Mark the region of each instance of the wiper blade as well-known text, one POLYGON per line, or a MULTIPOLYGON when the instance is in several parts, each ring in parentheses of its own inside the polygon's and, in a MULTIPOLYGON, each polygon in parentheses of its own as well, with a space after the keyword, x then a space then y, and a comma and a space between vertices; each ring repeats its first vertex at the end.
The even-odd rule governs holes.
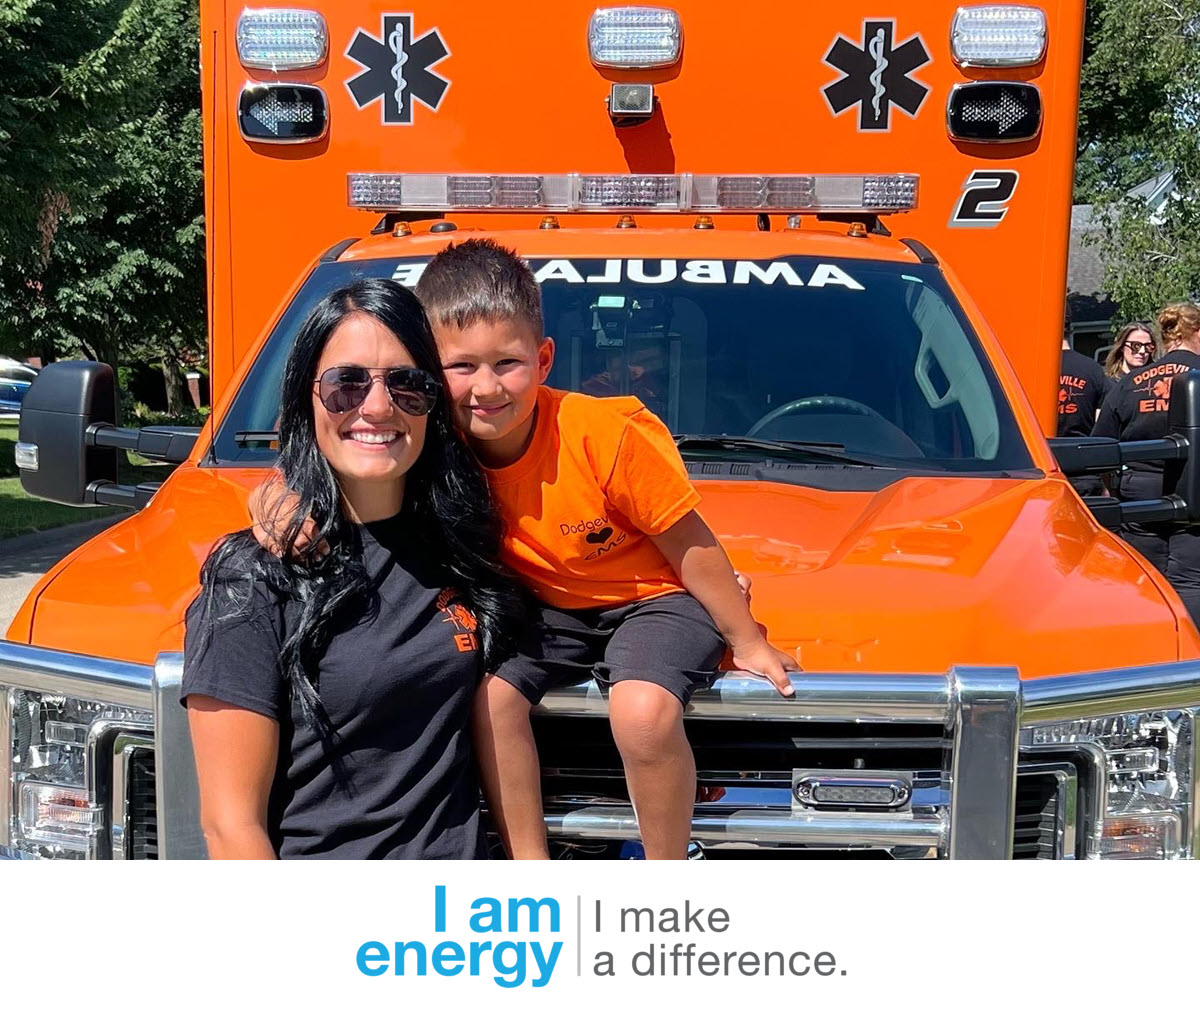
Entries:
POLYGON ((749 437, 724 435, 684 434, 675 436, 676 445, 681 451, 692 450, 756 451, 772 454, 789 461, 820 461, 876 468, 899 468, 897 464, 845 453, 845 445, 833 442, 781 441, 749 437))
POLYGON ((237 447, 245 447, 249 445, 264 444, 278 442, 279 438, 278 431, 237 431, 234 436, 234 442, 237 447))

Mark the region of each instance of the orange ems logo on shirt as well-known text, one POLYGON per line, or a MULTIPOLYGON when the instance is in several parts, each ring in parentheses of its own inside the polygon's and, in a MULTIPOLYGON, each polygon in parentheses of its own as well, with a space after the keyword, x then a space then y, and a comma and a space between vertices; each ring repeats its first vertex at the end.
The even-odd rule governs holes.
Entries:
POLYGON ((1171 384, 1174 376, 1186 372, 1190 369, 1186 364, 1172 363, 1162 363, 1140 373, 1134 378, 1135 390, 1142 396, 1138 402, 1138 413, 1166 412, 1169 407, 1171 384))
POLYGON ((435 606, 446 615, 442 622, 453 625, 453 638, 457 649, 461 652, 475 651, 478 647, 477 628, 477 620, 468 607, 460 601, 458 592, 452 588, 446 588, 439 594, 435 606))
POLYGON ((1080 378, 1067 374, 1061 374, 1060 379, 1060 385, 1058 399, 1058 415, 1072 414, 1077 413, 1079 408, 1075 401, 1076 396, 1086 387, 1086 379, 1080 378))

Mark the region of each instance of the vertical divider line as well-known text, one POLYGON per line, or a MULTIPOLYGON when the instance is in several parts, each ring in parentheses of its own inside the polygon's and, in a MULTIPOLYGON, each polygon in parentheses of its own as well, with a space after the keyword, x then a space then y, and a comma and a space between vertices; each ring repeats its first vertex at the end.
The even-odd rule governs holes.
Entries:
POLYGON ((577 976, 581 976, 582 964, 582 941, 581 896, 577 894, 577 976))

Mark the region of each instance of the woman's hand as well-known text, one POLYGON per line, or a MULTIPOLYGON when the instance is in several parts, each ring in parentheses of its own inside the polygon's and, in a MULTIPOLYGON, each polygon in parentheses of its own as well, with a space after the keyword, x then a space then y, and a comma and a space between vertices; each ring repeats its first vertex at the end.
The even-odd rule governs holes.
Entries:
POLYGON ((187 710, 199 785, 202 823, 210 859, 276 859, 266 827, 268 800, 278 760, 279 724, 269 717, 202 695, 188 695, 187 710))

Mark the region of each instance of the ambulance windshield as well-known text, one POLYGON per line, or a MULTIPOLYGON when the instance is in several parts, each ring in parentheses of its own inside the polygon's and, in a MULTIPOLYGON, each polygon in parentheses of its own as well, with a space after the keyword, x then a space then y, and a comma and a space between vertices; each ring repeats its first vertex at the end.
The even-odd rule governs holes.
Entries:
MULTIPOLYGON (((534 259, 530 262, 542 285, 546 331, 557 343, 549 385, 596 396, 635 395, 678 435, 745 438, 828 447, 866 460, 922 470, 990 473, 1031 468, 1032 463, 995 375, 935 266, 793 257, 769 261, 640 259, 534 259)), ((363 275, 391 277, 414 286, 425 262, 411 259, 323 264, 311 275, 265 344, 218 432, 216 459, 238 465, 271 461, 275 454, 266 434, 274 430, 282 365, 300 322, 322 295, 363 275)), ((718 443, 688 440, 683 452, 711 458, 718 443)), ((723 442, 719 457, 739 457, 733 442, 723 442)))

